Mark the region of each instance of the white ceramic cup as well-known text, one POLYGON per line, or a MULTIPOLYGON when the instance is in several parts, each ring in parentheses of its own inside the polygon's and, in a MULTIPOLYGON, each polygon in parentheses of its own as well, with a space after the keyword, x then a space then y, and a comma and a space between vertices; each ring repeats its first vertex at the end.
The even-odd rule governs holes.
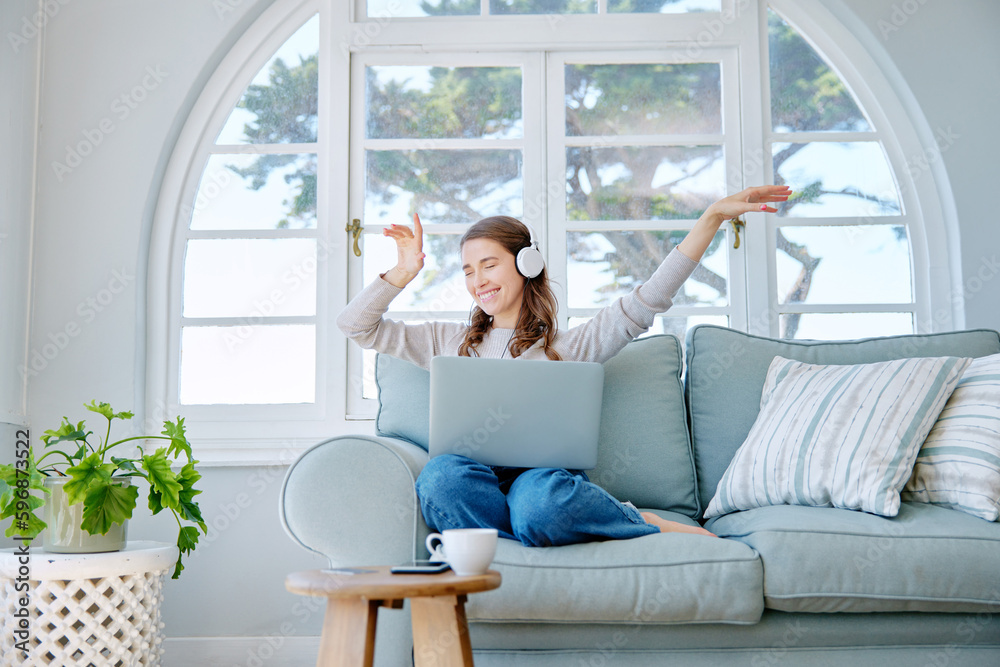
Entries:
POLYGON ((426 544, 431 560, 447 562, 457 575, 472 575, 485 573, 494 558, 498 541, 498 533, 497 529, 481 528, 470 529, 449 529, 439 533, 431 533, 426 539, 426 544))

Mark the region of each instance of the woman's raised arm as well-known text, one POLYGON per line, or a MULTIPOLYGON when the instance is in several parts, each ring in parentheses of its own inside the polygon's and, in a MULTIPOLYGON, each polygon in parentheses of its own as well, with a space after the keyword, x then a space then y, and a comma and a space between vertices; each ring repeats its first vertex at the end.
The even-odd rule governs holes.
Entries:
POLYGON ((770 203, 787 201, 791 193, 789 186, 768 185, 748 188, 740 192, 717 201, 709 206, 686 237, 677 247, 681 252, 694 261, 698 262, 711 243, 716 233, 723 222, 749 212, 777 212, 776 208, 766 205, 770 203))

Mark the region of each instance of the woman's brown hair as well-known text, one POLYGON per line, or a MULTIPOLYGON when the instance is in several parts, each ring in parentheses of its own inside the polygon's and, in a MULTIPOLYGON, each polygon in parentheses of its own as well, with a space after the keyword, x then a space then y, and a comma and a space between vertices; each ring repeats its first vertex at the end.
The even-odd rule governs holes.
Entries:
MULTIPOLYGON (((560 356, 552 347, 557 328, 556 318, 557 302, 548 282, 546 269, 537 276, 526 280, 522 296, 522 305, 514 333, 508 345, 511 356, 517 358, 539 340, 543 340, 543 350, 550 360, 561 360, 560 356)), ((490 239, 500 244, 515 257, 520 250, 529 246, 531 235, 526 225, 514 218, 506 216, 495 216, 480 220, 471 226, 462 237, 460 246, 464 247, 466 241, 479 238, 490 239)), ((475 351, 492 324, 492 317, 484 312, 478 305, 474 305, 465 339, 459 347, 459 356, 469 356, 475 351)))

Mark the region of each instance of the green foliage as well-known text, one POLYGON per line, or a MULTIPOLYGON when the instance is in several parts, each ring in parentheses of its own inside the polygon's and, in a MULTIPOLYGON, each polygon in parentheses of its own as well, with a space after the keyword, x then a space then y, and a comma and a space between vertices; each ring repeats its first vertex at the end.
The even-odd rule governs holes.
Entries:
MULTIPOLYGON (((318 111, 318 56, 314 55, 307 58, 300 58, 300 64, 290 67, 277 58, 270 68, 268 84, 250 84, 238 106, 255 114, 255 120, 244 125, 244 136, 248 143, 313 143, 317 141, 318 111)), ((265 185, 272 171, 294 163, 295 169, 284 176, 286 182, 295 184, 297 193, 291 202, 284 202, 288 207, 288 217, 278 223, 279 228, 302 227, 316 218, 316 163, 315 156, 265 154, 258 156, 250 166, 243 168, 229 166, 233 172, 250 181, 250 188, 257 191, 265 185)))
POLYGON ((866 119, 857 106, 851 94, 840 78, 818 55, 799 33, 786 23, 773 11, 768 11, 768 31, 771 79, 771 108, 774 127, 781 131, 861 131, 870 129, 866 119))
POLYGON ((238 106, 253 112, 256 117, 255 122, 245 124, 244 133, 249 143, 311 143, 317 141, 318 99, 318 55, 313 55, 307 58, 301 58, 298 65, 290 67, 279 58, 272 64, 267 85, 250 84, 238 106))
POLYGON ((596 0, 491 0, 490 8, 491 14, 501 15, 506 14, 567 14, 596 13, 597 9, 596 0))
POLYGON ((664 9, 670 5, 675 4, 679 0, 610 0, 608 4, 608 12, 613 13, 659 13, 664 11, 664 9))
POLYGON ((70 467, 66 471, 72 479, 65 484, 63 488, 68 497, 69 504, 73 505, 83 501, 92 487, 104 483, 108 483, 116 469, 115 463, 103 463, 100 455, 95 452, 82 460, 77 465, 70 467))
POLYGON ((122 483, 129 478, 143 478, 149 485, 148 505, 154 514, 168 508, 178 523, 178 546, 180 554, 174 573, 175 579, 183 568, 181 558, 192 551, 197 543, 199 532, 208 533, 195 496, 202 493, 193 486, 201 477, 196 469, 183 418, 164 421, 161 435, 141 435, 111 441, 112 423, 117 420, 127 421, 133 418, 132 412, 115 412, 109 404, 93 401, 83 407, 107 419, 106 436, 93 441, 84 421, 74 424, 64 417, 60 428, 45 431, 41 439, 45 446, 41 456, 36 461, 34 447, 28 454, 26 470, 19 470, 13 465, 0 465, 0 518, 18 517, 5 534, 35 538, 47 525, 34 513, 45 503, 44 498, 33 493, 26 498, 16 492, 18 487, 49 493, 44 487, 44 478, 55 475, 70 478, 63 486, 69 505, 83 503, 82 528, 92 534, 106 534, 112 525, 119 524, 132 517, 139 495, 138 486, 122 483), (148 440, 163 440, 170 443, 150 454, 145 453, 141 445, 137 445, 139 456, 113 456, 110 452, 128 443, 137 443, 148 440), (56 457, 56 463, 42 464, 48 457, 56 457), (60 449, 62 443, 73 443, 72 448, 60 449), (179 472, 173 472, 172 466, 183 464, 179 472))

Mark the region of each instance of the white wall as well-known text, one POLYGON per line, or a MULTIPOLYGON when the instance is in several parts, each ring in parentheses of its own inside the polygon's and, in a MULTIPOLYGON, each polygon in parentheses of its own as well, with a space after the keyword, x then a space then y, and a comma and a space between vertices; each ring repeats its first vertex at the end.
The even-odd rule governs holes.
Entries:
MULTIPOLYGON (((22 31, 23 18, 38 11, 35 1, 0 2, 0 69, 3 73, 0 179, 3 189, 0 249, 3 254, 0 321, 3 334, 0 363, 5 375, 0 387, 0 422, 17 420, 22 399, 15 369, 26 361, 31 372, 27 403, 34 438, 57 425, 64 414, 77 421, 85 416, 82 404, 94 398, 111 402, 119 410, 142 406, 144 277, 152 212, 165 163, 191 105, 220 59, 271 0, 87 0, 51 0, 44 35, 29 38, 30 47, 42 46, 41 89, 34 253, 30 255, 28 243, 34 125, 35 48, 14 55, 5 36, 22 31), (34 295, 27 356, 24 351, 28 257, 33 256, 34 295)), ((205 469, 198 500, 211 530, 178 581, 167 581, 163 614, 168 637, 318 635, 322 613, 303 613, 302 599, 283 590, 284 577, 289 571, 325 566, 325 562, 294 545, 283 533, 277 515, 277 496, 284 468, 205 469)), ((130 539, 176 540, 176 525, 167 514, 151 517, 141 501, 130 527, 130 539)), ((261 642, 241 646, 233 662, 246 662, 261 642)), ((11 440, 3 429, 3 457, 11 440)))
MULTIPOLYGON (((960 228, 961 284, 952 297, 964 303, 967 328, 981 327, 1000 329, 1000 229, 994 195, 1000 170, 996 165, 1000 149, 1000 135, 995 112, 1000 104, 1000 84, 995 73, 1000 69, 1000 44, 995 35, 1000 25, 1000 4, 992 0, 957 0, 951 3, 923 0, 824 0, 834 12, 840 2, 854 12, 860 31, 867 27, 868 40, 886 53, 900 73, 924 115, 930 132, 939 140, 925 147, 930 156, 937 142, 953 193, 960 228)), ((920 163, 921 155, 913 155, 908 161, 922 173, 916 185, 930 187, 930 171, 920 163)))
MULTIPOLYGON (((143 275, 153 208, 163 169, 186 114, 219 60, 270 0, 48 0, 58 11, 49 19, 42 46, 41 101, 32 277, 34 288, 27 361, 39 353, 27 395, 28 414, 35 435, 57 424, 63 414, 80 419, 78 405, 97 397, 123 409, 142 405, 143 275), (67 149, 82 146, 79 163, 67 149), (70 170, 59 174, 52 166, 58 161, 70 170)), ((995 119, 1000 93, 996 75, 1000 52, 993 33, 1000 22, 1000 6, 988 0, 951 3, 887 0, 823 0, 835 12, 847 10, 905 79, 931 130, 951 131, 955 138, 943 155, 960 222, 962 272, 967 284, 966 325, 1000 328, 1000 267, 990 268, 1000 252, 993 179, 1000 141, 995 119), (901 4, 919 8, 884 39, 878 26, 901 4)), ((293 546, 280 529, 275 508, 282 469, 214 468, 206 470, 200 503, 215 533, 191 560, 182 578, 166 586, 165 629, 170 637, 263 636, 279 634, 283 622, 294 622, 293 635, 317 634, 320 614, 304 617, 282 585, 286 572, 322 565, 318 559, 293 546)), ((4 74, 0 114, 0 186, 4 196, 0 203, 0 280, 0 369, 0 421, 18 420, 21 398, 15 367, 23 363, 23 327, 28 290, 29 224, 34 65, 24 53, 14 55, 6 38, 0 46, 0 73, 4 74)), ((165 540, 173 537, 169 519, 142 515, 132 522, 132 538, 165 540)), ((0 4, 0 36, 19 31, 22 17, 33 12, 29 0, 3 0, 0 4)), ((242 652, 232 663, 248 662, 242 652)))
MULTIPOLYGON (((0 422, 23 423, 25 419, 25 377, 17 370, 22 361, 27 333, 32 190, 39 46, 38 40, 21 40, 19 34, 17 40, 4 39, 0 47, 0 173, 0 370, 0 422)), ((11 0, 0 4, 0 26, 18 26, 21 19, 34 5, 34 0, 11 0)))
MULTIPOLYGON (((34 148, 39 46, 38 40, 4 39, 0 47, 0 173, 0 462, 14 461, 14 449, 18 428, 27 423, 25 377, 17 368, 23 361, 28 329, 28 309, 30 281, 32 183, 34 148)), ((0 4, 0 26, 16 26, 20 30, 22 17, 33 8, 34 0, 10 0, 0 4)), ((0 536, 0 548, 14 545, 13 540, 0 536)))

